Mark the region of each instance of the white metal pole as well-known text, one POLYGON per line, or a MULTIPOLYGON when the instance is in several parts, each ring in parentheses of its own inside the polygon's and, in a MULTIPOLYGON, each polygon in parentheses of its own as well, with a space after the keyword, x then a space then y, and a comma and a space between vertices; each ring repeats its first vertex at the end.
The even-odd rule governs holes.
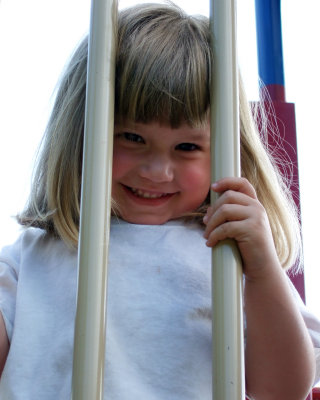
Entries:
POLYGON ((103 386, 105 355, 106 308, 107 290, 107 264, 110 222, 111 194, 112 162, 114 117, 115 38, 117 4, 115 0, 92 0, 89 41, 84 148, 79 247, 79 262, 77 308, 76 316, 73 367, 72 390, 72 400, 99 400, 103 398, 103 386))
MULTIPOLYGON (((238 72, 236 44, 236 0, 210 0, 210 21, 214 56, 211 95, 211 133, 212 181, 225 177, 235 177, 240 176, 240 150, 238 72)), ((241 259, 236 245, 232 240, 227 240, 214 247, 212 254, 213 338, 213 400, 241 400, 245 399, 242 299, 242 274, 241 259)), ((211 201, 215 200, 214 194, 211 201)))

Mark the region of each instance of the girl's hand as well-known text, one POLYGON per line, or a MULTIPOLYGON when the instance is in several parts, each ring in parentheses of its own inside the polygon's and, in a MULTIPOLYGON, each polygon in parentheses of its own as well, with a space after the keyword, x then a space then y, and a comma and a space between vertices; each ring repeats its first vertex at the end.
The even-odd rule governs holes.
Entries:
POLYGON ((212 207, 209 207, 206 215, 203 220, 206 225, 204 236, 207 240, 206 244, 211 247, 215 246, 219 241, 230 238, 236 240, 242 257, 244 272, 247 279, 259 279, 270 272, 269 265, 279 266, 280 264, 278 260, 268 219, 265 209, 258 200, 254 189, 250 183, 244 178, 224 178, 213 184, 211 189, 221 194, 212 207))
POLYGON ((207 239, 207 246, 215 246, 219 241, 229 238, 236 239, 242 258, 246 283, 244 287, 244 305, 246 316, 246 344, 245 349, 246 371, 246 388, 253 398, 266 399, 302 399, 306 397, 314 380, 315 370, 313 347, 310 337, 293 296, 286 277, 277 256, 269 223, 265 210, 258 200, 255 191, 252 186, 245 178, 225 178, 212 185, 212 190, 221 194, 212 207, 209 208, 204 220, 206 227, 204 235, 207 239))

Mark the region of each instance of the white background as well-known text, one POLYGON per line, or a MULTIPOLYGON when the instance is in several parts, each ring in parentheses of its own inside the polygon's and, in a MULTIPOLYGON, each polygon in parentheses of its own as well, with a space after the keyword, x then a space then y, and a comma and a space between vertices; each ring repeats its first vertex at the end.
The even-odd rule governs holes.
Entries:
MULTIPOLYGON (((0 247, 11 242, 17 237, 19 228, 12 217, 23 207, 28 194, 34 155, 45 127, 52 100, 53 91, 61 71, 73 49, 87 31, 89 24, 90 0, 0 0, 0 183, 1 187, 0 204, 0 247)), ((305 268, 307 291, 307 304, 320 318, 320 301, 319 288, 320 274, 318 250, 319 246, 319 181, 318 176, 320 156, 319 152, 320 136, 319 122, 320 106, 319 94, 320 90, 319 76, 320 66, 319 47, 320 29, 318 16, 320 9, 319 0, 282 0, 283 28, 283 40, 287 101, 296 103, 296 113, 299 153, 300 181, 305 258, 305 268)), ((239 55, 240 65, 249 97, 252 101, 258 98, 255 29, 254 0, 238 0, 239 55)), ((177 3, 188 12, 208 15, 208 2, 203 0, 194 1, 180 0, 177 3)), ((120 7, 134 4, 136 1, 121 0, 120 7)))

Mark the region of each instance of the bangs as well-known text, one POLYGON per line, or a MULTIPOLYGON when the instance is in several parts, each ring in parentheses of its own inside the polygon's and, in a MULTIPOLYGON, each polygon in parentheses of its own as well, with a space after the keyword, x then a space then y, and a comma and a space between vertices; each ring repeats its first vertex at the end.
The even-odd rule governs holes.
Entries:
POLYGON ((209 44, 209 32, 207 19, 200 17, 195 18, 188 16, 177 7, 169 6, 160 7, 158 13, 150 13, 151 5, 147 5, 143 14, 139 8, 139 18, 134 16, 134 8, 128 12, 124 11, 120 16, 119 25, 119 45, 117 54, 116 87, 116 99, 115 108, 117 120, 128 120, 145 123, 155 120, 168 124, 174 128, 184 123, 194 126, 202 125, 207 122, 210 100, 211 52, 209 44))

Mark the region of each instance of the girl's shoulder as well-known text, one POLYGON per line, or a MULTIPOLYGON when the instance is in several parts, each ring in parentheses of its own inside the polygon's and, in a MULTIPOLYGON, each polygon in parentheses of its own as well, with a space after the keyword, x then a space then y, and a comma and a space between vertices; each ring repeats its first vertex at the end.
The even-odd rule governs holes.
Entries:
POLYGON ((34 246, 34 245, 40 238, 40 237, 44 235, 44 231, 40 229, 36 228, 24 228, 16 240, 11 244, 5 246, 1 249, 0 254, 0 262, 7 264, 17 270, 20 263, 21 257, 24 250, 34 246))
POLYGON ((47 233, 46 231, 39 228, 27 227, 29 228, 24 228, 15 242, 2 248, 0 252, 0 263, 9 265, 12 268, 18 273, 22 263, 26 263, 26 261, 34 260, 36 262, 37 258, 42 259, 50 254, 61 254, 70 251, 61 240, 47 233))

